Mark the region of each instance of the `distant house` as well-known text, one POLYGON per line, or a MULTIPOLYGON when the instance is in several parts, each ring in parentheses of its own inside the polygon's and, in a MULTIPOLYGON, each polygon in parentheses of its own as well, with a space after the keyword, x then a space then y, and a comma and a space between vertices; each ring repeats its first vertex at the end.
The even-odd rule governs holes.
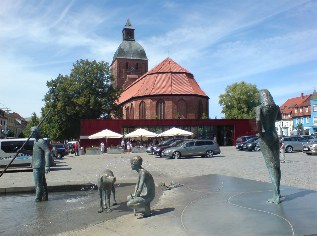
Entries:
POLYGON ((313 94, 305 95, 301 92, 301 96, 293 98, 288 99, 285 103, 280 106, 280 108, 282 115, 282 121, 276 122, 276 126, 278 134, 286 136, 290 135, 303 134, 313 134, 317 132, 317 94, 314 90, 313 94))

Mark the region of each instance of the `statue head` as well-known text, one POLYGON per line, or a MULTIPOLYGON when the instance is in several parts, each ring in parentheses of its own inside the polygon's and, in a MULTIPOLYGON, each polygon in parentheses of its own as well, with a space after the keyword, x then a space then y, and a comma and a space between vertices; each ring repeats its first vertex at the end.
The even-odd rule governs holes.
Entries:
POLYGON ((33 126, 32 128, 31 126, 31 131, 32 137, 36 139, 40 138, 40 132, 38 126, 33 126))
POLYGON ((142 159, 140 156, 136 156, 130 159, 130 161, 132 170, 137 170, 141 168, 143 160, 142 159))
POLYGON ((262 105, 275 105, 275 103, 272 96, 268 90, 267 89, 263 89, 259 91, 260 97, 261 106, 262 105))

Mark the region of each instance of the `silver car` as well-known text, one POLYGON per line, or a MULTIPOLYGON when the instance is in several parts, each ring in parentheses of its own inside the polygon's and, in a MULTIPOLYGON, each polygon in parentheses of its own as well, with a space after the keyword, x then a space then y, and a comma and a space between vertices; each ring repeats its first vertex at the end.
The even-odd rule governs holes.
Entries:
POLYGON ((283 138, 285 146, 285 152, 289 152, 290 153, 294 151, 302 151, 303 149, 303 145, 307 143, 307 140, 304 138, 300 136, 288 136, 283 138))
POLYGON ((313 141, 315 142, 310 142, 306 144, 303 145, 303 149, 302 151, 308 155, 317 154, 317 141, 313 141))
POLYGON ((165 149, 162 153, 162 157, 178 159, 182 157, 195 156, 209 157, 213 157, 213 155, 220 154, 221 152, 219 146, 215 141, 211 140, 188 140, 190 141, 185 141, 178 146, 165 149))

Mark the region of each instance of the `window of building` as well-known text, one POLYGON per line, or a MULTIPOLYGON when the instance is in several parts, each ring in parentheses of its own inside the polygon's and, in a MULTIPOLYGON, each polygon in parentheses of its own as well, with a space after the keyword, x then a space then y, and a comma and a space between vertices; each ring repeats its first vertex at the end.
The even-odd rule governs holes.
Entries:
POLYGON ((306 124, 309 124, 310 122, 310 117, 306 117, 306 124))
POLYGON ((296 107, 294 112, 297 113, 298 111, 296 107))
POLYGON ((137 72, 139 69, 139 63, 136 63, 136 68, 135 68, 137 72))
POLYGON ((308 107, 305 107, 305 112, 308 112, 308 107))
POLYGON ((175 118, 186 118, 187 116, 187 114, 186 103, 184 99, 182 99, 178 101, 177 108, 177 117, 175 118))
POLYGON ((141 101, 139 105, 139 119, 146 119, 146 109, 145 102, 143 101, 141 101))
POLYGON ((165 102, 163 100, 159 100, 157 103, 156 108, 156 113, 157 119, 164 119, 165 117, 165 102))
POLYGON ((202 100, 199 100, 198 109, 198 118, 201 119, 203 115, 203 105, 202 100))
POLYGON ((130 111, 129 117, 130 115, 129 119, 134 119, 134 108, 132 103, 131 102, 130 111))
POLYGON ((313 120, 314 124, 317 124, 317 116, 314 116, 313 120))
POLYGON ((129 65, 127 61, 126 63, 126 69, 130 68, 129 67, 129 65))
POLYGON ((303 109, 302 111, 302 106, 300 109, 300 113, 302 113, 303 109))
POLYGON ((313 112, 317 112, 317 105, 313 105, 313 112))

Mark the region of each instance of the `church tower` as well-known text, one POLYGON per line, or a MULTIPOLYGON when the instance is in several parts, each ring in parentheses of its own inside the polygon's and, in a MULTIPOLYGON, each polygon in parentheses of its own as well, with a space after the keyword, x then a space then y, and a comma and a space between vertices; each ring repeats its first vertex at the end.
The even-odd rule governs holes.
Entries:
POLYGON ((122 31, 122 36, 123 40, 116 51, 114 55, 111 67, 112 74, 114 78, 113 84, 114 88, 122 88, 123 90, 148 71, 148 60, 144 49, 139 43, 135 41, 134 30, 135 30, 132 26, 129 19, 128 19, 122 31))

